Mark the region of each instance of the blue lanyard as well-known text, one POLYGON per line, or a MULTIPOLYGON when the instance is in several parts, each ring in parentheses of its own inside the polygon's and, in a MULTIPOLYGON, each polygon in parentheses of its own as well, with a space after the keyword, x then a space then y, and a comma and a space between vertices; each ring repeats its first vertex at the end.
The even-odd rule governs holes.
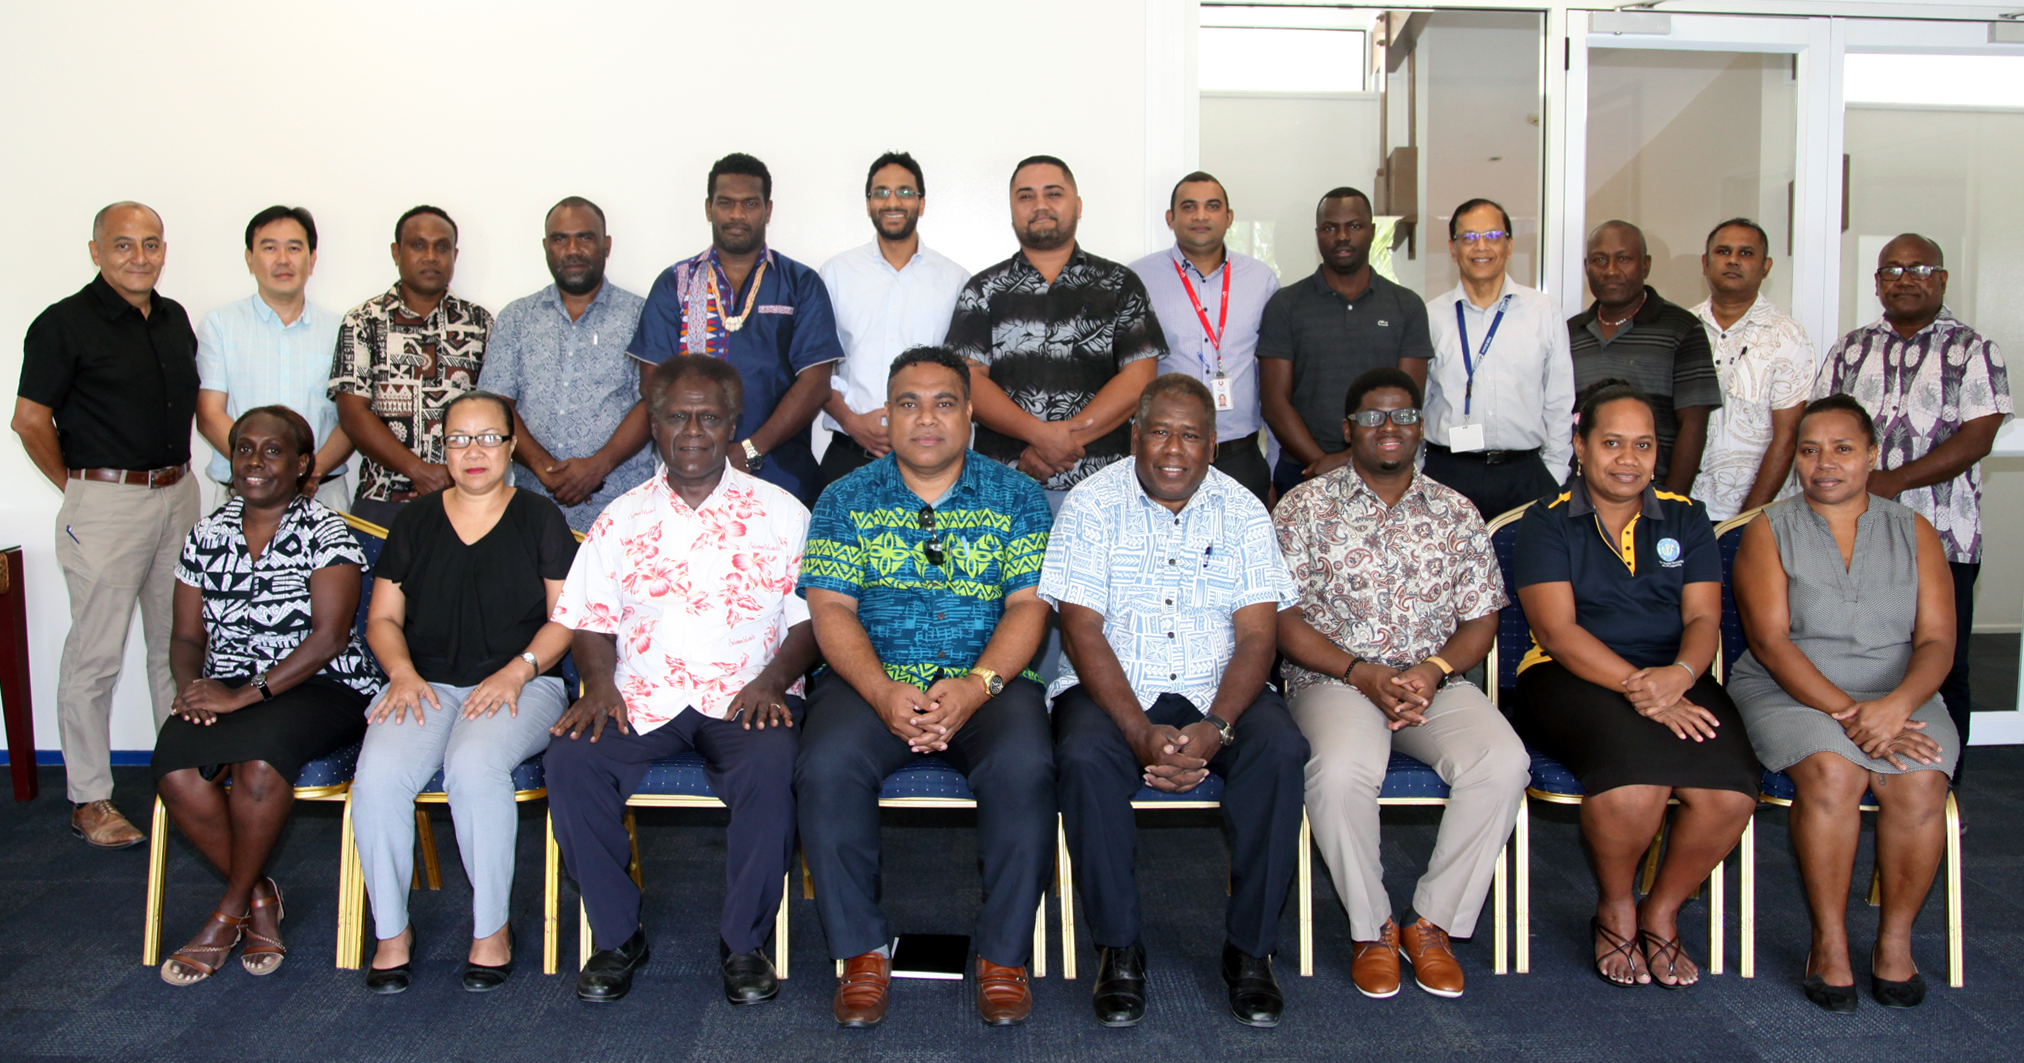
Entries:
POLYGON ((1508 293, 1499 302, 1498 309, 1480 349, 1472 361, 1462 299, 1457 300, 1455 307, 1462 356, 1466 375, 1464 417, 1468 416, 1472 405, 1473 379, 1477 361, 1485 361, 1512 297, 1508 293))

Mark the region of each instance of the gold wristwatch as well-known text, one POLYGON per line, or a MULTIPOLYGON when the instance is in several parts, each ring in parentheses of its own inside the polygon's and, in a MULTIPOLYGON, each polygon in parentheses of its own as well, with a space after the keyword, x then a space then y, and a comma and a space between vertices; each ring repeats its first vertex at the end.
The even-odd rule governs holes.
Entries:
POLYGON ((979 666, 971 669, 969 674, 981 678, 988 698, 995 697, 1004 690, 1004 681, 998 673, 990 669, 979 666))

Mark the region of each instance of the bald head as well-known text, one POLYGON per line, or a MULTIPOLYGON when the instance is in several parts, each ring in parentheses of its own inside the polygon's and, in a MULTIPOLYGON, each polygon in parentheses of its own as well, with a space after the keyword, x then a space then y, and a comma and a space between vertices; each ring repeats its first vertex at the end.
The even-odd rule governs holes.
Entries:
POLYGON ((1583 261, 1587 282, 1603 316, 1615 319, 1632 312, 1634 307, 1641 305, 1652 261, 1643 234, 1635 225, 1619 220, 1611 220, 1596 227, 1589 235, 1583 261))
POLYGON ((162 232, 163 224, 159 214, 149 207, 136 201, 119 201, 101 208, 94 216, 92 227, 92 240, 101 241, 108 230, 108 224, 126 220, 130 214, 138 214, 151 222, 158 236, 162 232))
POLYGON ((1916 260, 1938 267, 1944 267, 1943 251, 1937 242, 1916 233, 1904 233, 1892 239, 1880 252, 1877 264, 1879 268, 1895 260, 1910 262, 1906 254, 1916 256, 1916 260))
POLYGON ((94 217, 93 236, 88 247, 92 260, 107 284, 145 315, 152 308, 152 293, 165 260, 165 245, 162 221, 156 212, 142 204, 126 201, 107 205, 94 217))
POLYGON ((1586 244, 1587 250, 1593 250, 1609 236, 1613 236, 1630 241, 1639 257, 1648 257, 1648 252, 1645 237, 1640 228, 1626 221, 1618 220, 1611 220, 1598 225, 1589 235, 1586 244))

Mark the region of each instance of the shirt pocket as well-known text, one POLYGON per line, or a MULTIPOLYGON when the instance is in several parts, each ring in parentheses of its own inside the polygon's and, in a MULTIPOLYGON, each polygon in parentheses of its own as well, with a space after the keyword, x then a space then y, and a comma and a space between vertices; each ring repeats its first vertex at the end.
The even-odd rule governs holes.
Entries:
POLYGON ((784 594, 792 593, 793 575, 787 572, 786 551, 778 546, 740 544, 724 553, 717 585, 713 592, 725 623, 733 630, 773 617, 779 608, 784 594))

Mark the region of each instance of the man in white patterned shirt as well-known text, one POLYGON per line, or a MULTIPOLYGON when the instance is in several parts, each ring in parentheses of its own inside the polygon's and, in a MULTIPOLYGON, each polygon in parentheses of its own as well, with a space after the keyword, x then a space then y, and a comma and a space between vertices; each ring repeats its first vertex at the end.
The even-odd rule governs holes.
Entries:
POLYGON ((674 355, 658 364, 648 381, 651 436, 665 471, 612 502, 594 524, 578 552, 551 620, 576 630, 572 652, 586 691, 556 724, 544 761, 557 845, 580 890, 596 950, 577 978, 577 996, 587 1002, 615 1002, 629 991, 633 974, 649 957, 638 888, 625 871, 630 848, 623 820, 626 802, 655 760, 691 750, 702 755, 710 788, 728 805, 727 885, 720 923, 720 957, 726 1000, 735 1005, 770 1001, 779 991, 775 972, 762 947, 777 912, 793 848, 796 813, 792 787, 802 675, 815 661, 815 644, 805 603, 794 593, 809 516, 792 494, 726 464, 743 401, 741 378, 728 361, 706 355, 674 355))
POLYGON ((1139 398, 1131 439, 1133 461, 1117 462, 1090 475, 1068 494, 1051 532, 1038 595, 1058 609, 1065 651, 1063 672, 1052 685, 1058 800, 1100 960, 1092 1003, 1105 1026, 1133 1026, 1144 1016, 1146 975, 1134 862, 1136 830, 1131 803, 1142 784, 1169 793, 1190 793, 1215 776, 1232 857, 1222 967, 1233 1015, 1248 1026, 1275 1026, 1284 1005, 1270 965, 1281 911, 1297 862, 1305 767, 1310 750, 1279 695, 1264 684, 1275 654, 1275 615, 1298 602, 1263 505, 1236 480, 1214 469, 1216 410, 1208 387, 1189 375, 1170 374, 1154 379, 1139 398))
POLYGON ((1702 262, 1711 297, 1692 309, 1705 329, 1722 389, 1722 405, 1710 413, 1702 462, 1691 493, 1707 506, 1709 518, 1718 523, 1798 491, 1790 479, 1799 419, 1809 398, 1814 367, 1814 347, 1799 322, 1779 311, 1759 290, 1772 267, 1765 230, 1747 218, 1734 218, 1718 224, 1707 236, 1702 262))

